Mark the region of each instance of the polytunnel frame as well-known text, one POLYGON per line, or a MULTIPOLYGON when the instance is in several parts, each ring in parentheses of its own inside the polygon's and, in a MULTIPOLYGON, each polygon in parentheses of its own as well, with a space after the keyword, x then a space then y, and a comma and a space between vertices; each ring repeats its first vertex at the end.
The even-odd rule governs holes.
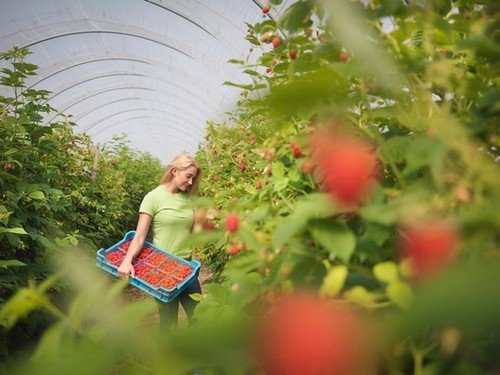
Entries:
MULTIPOLYGON (((181 48, 177 48, 170 43, 155 36, 165 36, 150 28, 142 28, 140 23, 114 22, 100 19, 98 14, 94 10, 98 8, 90 8, 93 12, 92 16, 88 16, 87 8, 82 8, 81 4, 77 4, 80 11, 84 18, 75 18, 75 23, 85 21, 92 23, 104 24, 104 30, 84 30, 65 32, 45 37, 25 44, 25 47, 29 47, 49 41, 74 35, 92 34, 103 35, 109 34, 142 39, 162 46, 193 61, 198 65, 208 67, 207 71, 220 72, 215 75, 230 75, 229 80, 240 79, 235 77, 232 72, 233 70, 226 69, 224 65, 217 61, 212 59, 207 55, 205 50, 195 50, 194 57, 190 52, 189 46, 182 45, 183 39, 172 39, 175 44, 181 44, 181 48), (128 28, 132 31, 109 30, 105 30, 107 25, 111 27, 115 25, 121 25, 120 28, 128 28), (134 32, 136 30, 140 30, 143 34, 134 32)), ((72 84, 55 93, 47 100, 52 100, 61 94, 71 89, 95 79, 124 76, 154 79, 158 76, 157 72, 160 72, 169 65, 156 61, 152 65, 150 61, 143 60, 126 56, 128 57, 107 57, 84 61, 79 62, 70 66, 66 66, 56 71, 50 72, 50 66, 57 66, 57 62, 43 68, 48 69, 50 73, 32 84, 31 88, 61 73, 82 65, 96 62, 113 61, 111 60, 132 61, 138 64, 146 64, 154 69, 154 71, 147 69, 140 73, 130 73, 126 72, 105 74, 72 84)), ((174 15, 194 26, 214 40, 221 46, 221 50, 232 51, 234 44, 226 42, 232 39, 225 39, 225 35, 222 31, 217 33, 213 33, 202 25, 205 23, 199 23, 192 19, 187 15, 190 9, 184 7, 188 12, 178 12, 172 8, 150 0, 144 0, 144 2, 153 6, 158 7, 169 13, 174 15)), ((158 93, 158 90, 152 89, 148 89, 147 85, 136 87, 131 86, 125 87, 112 87, 108 89, 99 91, 83 97, 77 92, 68 100, 64 104, 63 113, 89 99, 117 90, 144 90, 153 93, 158 93)), ((98 105, 88 104, 82 107, 75 117, 77 121, 95 111, 95 112, 119 102, 132 101, 141 102, 149 100, 146 95, 136 98, 132 97, 128 98, 124 97, 117 100, 98 105)), ((223 23, 229 24, 237 28, 239 32, 244 30, 232 22, 227 12, 224 12, 216 6, 211 7, 196 0, 197 5, 203 6, 221 18, 223 23)), ((191 105, 183 108, 190 108, 191 121, 187 121, 188 124, 199 121, 204 125, 209 118, 207 117, 200 121, 200 116, 202 117, 210 112, 205 113, 201 107, 191 105), (193 117, 193 108, 199 108, 197 117, 193 117)), ((219 90, 211 81, 206 83, 208 87, 212 87, 212 91, 220 96, 220 103, 228 103, 224 99, 228 97, 229 90, 219 90)), ((179 69, 184 65, 178 59, 175 64, 169 64, 175 67, 181 72, 190 73, 189 69, 179 69)), ((204 101, 197 93, 183 86, 183 92, 187 95, 195 96, 204 101)), ((124 12, 116 12, 110 7, 110 11, 115 12, 114 19, 123 18, 124 12)), ((289 0, 284 0, 280 11, 276 6, 275 13, 278 15, 289 0)), ((163 81, 170 87, 178 87, 174 81, 163 81)), ((251 1, 258 9, 262 10, 263 6, 255 0, 251 1)), ((189 125, 183 128, 196 131, 197 127, 189 125)), ((263 16, 273 20, 274 18, 270 12, 263 16)), ((185 110, 175 114, 179 119, 185 111, 185 110)), ((41 24, 40 28, 48 29, 50 25, 41 24)), ((136 108, 133 110, 151 110, 147 108, 136 108)), ((60 114, 60 112, 49 121, 53 121, 60 114)), ((86 129, 92 129, 97 124, 93 124, 86 129)), ((162 103, 159 101, 151 101, 151 103, 162 103)), ((103 128, 100 132, 105 132, 107 128, 103 128)), ((99 121, 106 121, 109 116, 99 121)), ((160 94, 159 97, 163 98, 165 95, 160 94)), ((283 30, 278 30, 284 35, 283 30)), ((175 111, 180 111, 177 106, 175 111)), ((72 20, 65 24, 73 22, 72 20)), ((17 23, 21 23, 19 19, 17 23)), ((193 82, 195 86, 197 82, 193 82)))

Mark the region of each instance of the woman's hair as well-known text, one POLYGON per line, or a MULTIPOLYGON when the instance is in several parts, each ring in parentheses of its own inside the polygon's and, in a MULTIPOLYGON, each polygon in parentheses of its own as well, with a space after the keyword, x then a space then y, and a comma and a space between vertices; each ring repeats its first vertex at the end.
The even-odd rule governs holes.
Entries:
POLYGON ((164 184, 170 182, 173 178, 173 171, 172 171, 174 167, 179 170, 184 170, 192 166, 196 167, 198 171, 196 175, 193 179, 192 185, 185 191, 189 194, 193 194, 196 193, 201 177, 202 171, 200 167, 196 161, 193 156, 186 152, 182 152, 174 157, 170 163, 166 167, 163 175, 160 181, 160 184, 164 184))

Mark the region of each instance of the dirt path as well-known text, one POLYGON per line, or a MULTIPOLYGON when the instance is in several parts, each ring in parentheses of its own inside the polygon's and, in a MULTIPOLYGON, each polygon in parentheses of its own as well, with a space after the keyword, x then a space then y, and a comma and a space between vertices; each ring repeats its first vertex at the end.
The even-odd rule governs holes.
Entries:
MULTIPOLYGON (((146 299, 153 299, 153 297, 146 293, 133 286, 129 285, 122 294, 122 298, 123 302, 128 303, 146 299)), ((200 267, 199 280, 202 289, 202 293, 206 292, 205 291, 205 282, 211 278, 212 276, 211 270, 203 265, 200 267)), ((159 325, 159 315, 157 311, 154 311, 145 318, 144 323, 147 325, 159 325)), ((179 325, 183 326, 187 324, 187 317, 183 309, 181 307, 179 310, 179 325)))

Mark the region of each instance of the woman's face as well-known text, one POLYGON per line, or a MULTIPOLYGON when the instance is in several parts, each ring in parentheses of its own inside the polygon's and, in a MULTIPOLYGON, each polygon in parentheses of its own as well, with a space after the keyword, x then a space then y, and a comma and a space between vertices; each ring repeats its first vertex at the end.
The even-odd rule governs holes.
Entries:
POLYGON ((176 169, 174 169, 173 174, 173 178, 177 186, 181 191, 185 191, 189 189, 189 188, 192 184, 194 179, 198 173, 198 169, 194 166, 191 166, 184 170, 176 169))

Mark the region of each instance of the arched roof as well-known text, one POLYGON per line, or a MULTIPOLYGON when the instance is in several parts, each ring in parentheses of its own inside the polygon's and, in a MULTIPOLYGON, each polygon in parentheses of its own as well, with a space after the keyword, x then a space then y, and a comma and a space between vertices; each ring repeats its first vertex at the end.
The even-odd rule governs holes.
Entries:
MULTIPOLYGON (((174 155, 184 150, 194 153, 203 137, 206 120, 222 121, 238 99, 240 92, 238 88, 223 85, 224 81, 247 82, 248 78, 229 59, 241 59, 247 57, 251 44, 245 40, 247 29, 245 22, 256 23, 267 17, 276 17, 294 0, 284 1, 264 16, 260 9, 267 1, 246 0, 0 0, 0 51, 5 51, 14 46, 29 47, 31 54, 27 60, 39 66, 38 74, 27 81, 28 86, 52 91, 48 101, 56 110, 72 115, 77 125, 76 131, 87 132, 96 143, 108 140, 114 135, 126 133, 134 148, 150 152, 166 163, 174 155)), ((4 87, 0 87, 0 94, 8 95, 4 87)), ((6 61, 0 61, 0 69, 6 66, 6 61)))

